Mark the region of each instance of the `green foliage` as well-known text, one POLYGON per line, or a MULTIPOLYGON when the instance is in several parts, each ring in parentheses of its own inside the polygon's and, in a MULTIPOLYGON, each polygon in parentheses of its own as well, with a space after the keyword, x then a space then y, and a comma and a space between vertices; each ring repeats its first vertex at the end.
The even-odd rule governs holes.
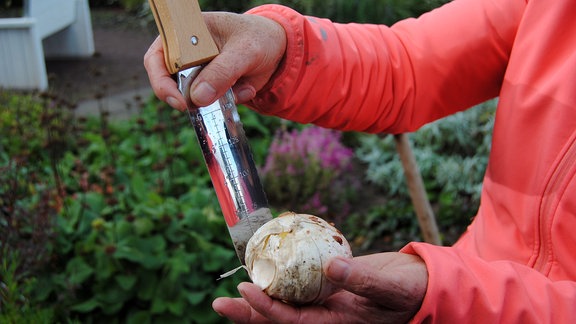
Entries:
POLYGON ((199 4, 203 11, 220 11, 239 12, 237 13, 243 12, 251 8, 251 5, 250 1, 225 0, 224 0, 199 0, 199 4))
POLYGON ((5 8, 22 7, 23 5, 23 0, 0 0, 0 9, 5 8))
POLYGON ((73 129, 69 127, 72 116, 66 109, 51 109, 57 104, 67 107, 67 103, 59 101, 47 94, 43 94, 39 97, 29 95, 15 96, 5 92, 0 92, 0 107, 5 108, 0 111, 0 128, 4 132, 0 143, 0 150, 12 156, 24 157, 30 160, 41 160, 53 154, 55 158, 63 153, 70 145, 70 133, 73 129))
POLYGON ((132 11, 140 9, 143 5, 143 4, 147 2, 147 0, 121 0, 120 3, 122 6, 124 8, 129 11, 132 11))
MULTIPOLYGON (((411 135, 414 153, 424 181, 427 192, 432 203, 441 229, 448 230, 455 226, 461 228, 469 223, 478 208, 482 182, 488 159, 495 106, 494 100, 468 110, 427 125, 411 135)), ((381 190, 391 200, 396 200, 396 208, 379 209, 380 221, 376 217, 372 221, 383 222, 403 214, 404 207, 410 204, 402 166, 397 155, 393 138, 390 136, 383 138, 376 136, 366 136, 361 139, 361 145, 356 151, 357 157, 366 164, 366 179, 381 190)), ((417 228, 416 220, 413 216, 411 228, 417 228)), ((377 228, 380 226, 372 223, 371 228, 377 228)), ((381 234, 391 229, 380 229, 381 234)))
POLYGON ((52 322, 54 316, 52 309, 39 307, 32 305, 29 297, 35 286, 35 282, 33 278, 27 278, 18 269, 20 265, 21 261, 17 251, 2 247, 2 258, 0 261, 0 323, 37 324, 47 324, 52 322))
POLYGON ((421 14, 447 2, 446 0, 429 0, 425 1, 419 0, 364 0, 360 1, 340 0, 278 0, 274 1, 260 0, 253 0, 250 4, 255 5, 269 3, 276 3, 285 5, 294 9, 304 14, 328 18, 336 22, 380 23, 391 24, 403 18, 419 16, 421 14))
MULTIPOLYGON (((215 323, 223 320, 212 311, 210 304, 215 297, 236 295, 235 287, 240 281, 249 279, 245 273, 217 282, 219 275, 237 266, 238 261, 228 235, 223 235, 227 230, 208 176, 194 131, 185 115, 168 108, 154 99, 145 104, 132 120, 111 122, 104 106, 99 117, 72 119, 73 107, 45 94, 39 97, 2 92, 0 96, 0 133, 10 135, 0 137, 0 246, 5 251, 23 251, 16 272, 23 276, 15 282, 18 289, 23 289, 25 281, 35 282, 29 297, 30 305, 44 305, 52 310, 56 321, 129 323, 138 322, 158 322, 215 323)), ((269 141, 269 129, 274 129, 279 120, 261 117, 241 107, 245 129, 254 143, 256 160, 263 160, 269 141)))
MULTIPOLYGON (((450 1, 451 0, 363 0, 359 1, 341 0, 254 0, 247 1, 227 0, 199 0, 199 4, 203 11, 225 11, 241 13, 246 11, 256 6, 271 3, 284 5, 294 9, 302 14, 328 18, 336 22, 345 23, 351 22, 364 23, 381 23, 390 25, 401 19, 411 17, 416 17, 422 14, 450 1)), ((95 3, 112 2, 118 3, 121 0, 91 0, 95 3)), ((142 0, 122 0, 125 2, 137 2, 142 0)), ((137 8, 133 4, 132 8, 137 8)))
POLYGON ((89 5, 94 8, 99 7, 120 7, 128 11, 135 11, 142 8, 144 4, 146 4, 148 0, 89 0, 89 5))
POLYGON ((229 241, 221 233, 226 230, 210 188, 196 188, 177 198, 164 197, 147 188, 143 180, 135 177, 127 191, 131 192, 134 202, 124 201, 125 206, 111 206, 103 194, 91 192, 80 194, 70 200, 67 213, 59 218, 60 233, 56 247, 58 254, 68 259, 57 267, 60 271, 53 271, 40 277, 44 284, 36 291, 37 299, 59 301, 62 307, 59 311, 83 322, 93 321, 128 322, 176 322, 199 323, 218 322, 219 318, 211 309, 210 305, 215 296, 234 295, 234 287, 243 277, 239 276, 223 281, 217 282, 218 275, 234 267, 238 261, 229 241), (123 207, 131 210, 129 214, 122 212, 123 207))
MULTIPOLYGON (((340 0, 254 0, 247 1, 226 0, 198 0, 203 11, 226 11, 240 13, 244 12, 256 6, 271 3, 284 5, 294 9, 301 13, 330 19, 336 22, 345 23, 351 22, 364 23, 382 23, 391 25, 401 19, 411 17, 416 17, 422 14, 450 1, 451 0, 364 0, 360 1, 340 0)), ((137 13, 144 11, 150 14, 147 0, 89 0, 91 8, 108 7, 120 7, 130 12, 137 13)), ((11 5, 10 0, 4 0, 7 7, 11 5)))

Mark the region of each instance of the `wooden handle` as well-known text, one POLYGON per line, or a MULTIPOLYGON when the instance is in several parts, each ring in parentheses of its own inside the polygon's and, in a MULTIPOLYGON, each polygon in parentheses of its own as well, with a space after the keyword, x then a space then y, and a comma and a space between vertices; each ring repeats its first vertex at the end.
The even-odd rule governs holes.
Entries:
POLYGON ((158 30, 163 41, 165 61, 168 70, 172 75, 181 70, 206 63, 215 57, 219 52, 217 47, 209 32, 201 14, 201 11, 197 0, 149 0, 150 6, 154 16, 158 30))
POLYGON ((442 242, 436 221, 435 216, 427 196, 423 181, 407 134, 398 134, 394 136, 396 144, 396 148, 402 163, 409 191, 424 240, 429 243, 442 246, 442 242))

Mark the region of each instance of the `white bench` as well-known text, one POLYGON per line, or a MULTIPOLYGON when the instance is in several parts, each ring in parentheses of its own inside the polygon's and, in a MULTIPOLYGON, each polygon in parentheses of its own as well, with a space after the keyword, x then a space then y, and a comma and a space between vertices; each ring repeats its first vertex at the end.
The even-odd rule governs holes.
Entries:
POLYGON ((89 5, 87 0, 24 0, 24 13, 22 17, 0 19, 0 88, 28 90, 46 90, 48 86, 45 58, 57 58, 88 57, 93 55, 95 51, 89 5))

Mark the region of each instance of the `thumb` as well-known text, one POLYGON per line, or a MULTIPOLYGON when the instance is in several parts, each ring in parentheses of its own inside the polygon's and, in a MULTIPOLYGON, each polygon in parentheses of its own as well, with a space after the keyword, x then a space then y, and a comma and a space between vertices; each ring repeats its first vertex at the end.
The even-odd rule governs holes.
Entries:
POLYGON ((380 298, 384 292, 383 289, 385 284, 376 271, 369 266, 354 259, 335 257, 337 258, 330 259, 325 268, 325 276, 334 284, 345 290, 349 291, 357 295, 365 297, 370 299, 375 298, 380 298))
POLYGON ((224 67, 218 64, 215 58, 210 64, 203 68, 191 84, 190 93, 190 98, 193 103, 199 107, 204 107, 210 105, 220 97, 222 97, 235 80, 233 76, 230 76, 224 67))

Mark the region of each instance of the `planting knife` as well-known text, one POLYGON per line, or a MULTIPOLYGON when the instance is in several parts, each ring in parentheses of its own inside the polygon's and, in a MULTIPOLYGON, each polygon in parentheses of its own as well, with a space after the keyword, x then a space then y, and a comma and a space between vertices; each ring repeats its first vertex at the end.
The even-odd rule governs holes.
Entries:
POLYGON ((166 67, 170 73, 176 75, 179 89, 188 103, 188 115, 195 129, 217 197, 237 254, 242 264, 246 263, 244 259, 246 244, 258 228, 272 218, 264 191, 237 111, 234 95, 231 89, 221 98, 209 106, 197 108, 192 105, 189 92, 190 85, 205 64, 214 58, 219 52, 204 22, 197 0, 148 0, 163 42, 166 67))

